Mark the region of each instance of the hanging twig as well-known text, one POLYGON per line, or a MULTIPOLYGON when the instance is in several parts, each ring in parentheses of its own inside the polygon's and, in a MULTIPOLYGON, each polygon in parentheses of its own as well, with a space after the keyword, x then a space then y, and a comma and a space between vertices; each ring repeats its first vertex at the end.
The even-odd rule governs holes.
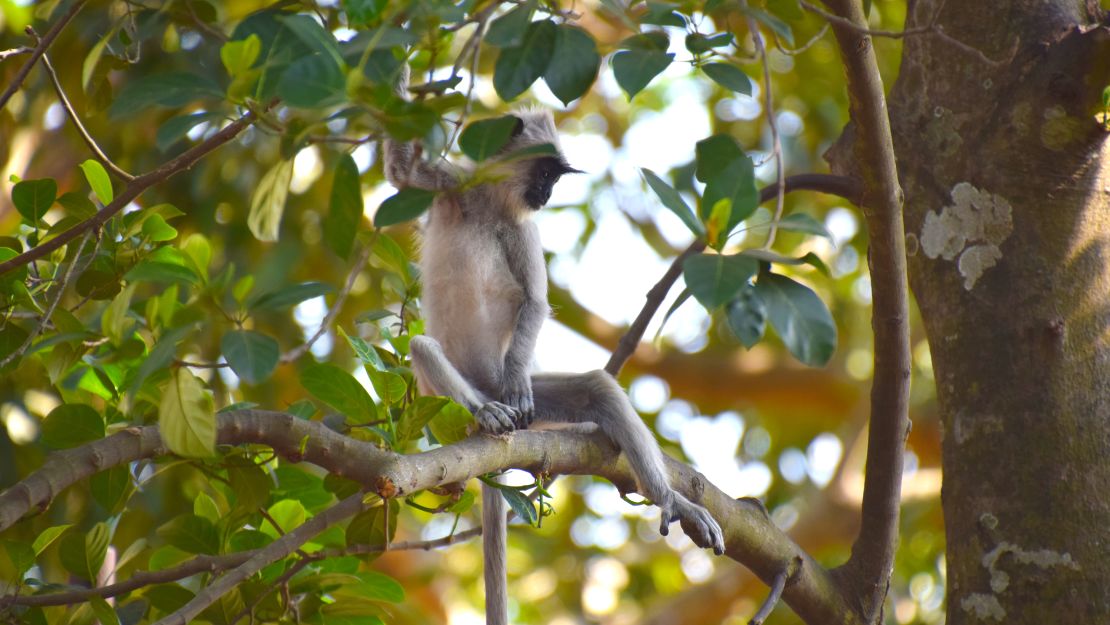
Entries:
POLYGON ((33 66, 46 51, 61 31, 83 7, 87 0, 77 0, 68 10, 48 31, 31 53, 31 56, 18 71, 16 75, 0 97, 0 111, 4 108, 11 97, 21 86, 33 66))

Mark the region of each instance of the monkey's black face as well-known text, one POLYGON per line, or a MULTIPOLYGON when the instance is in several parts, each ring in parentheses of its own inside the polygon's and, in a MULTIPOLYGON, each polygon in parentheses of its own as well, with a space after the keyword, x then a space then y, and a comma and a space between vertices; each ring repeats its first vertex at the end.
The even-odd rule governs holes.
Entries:
POLYGON ((528 187, 524 194, 524 200, 528 207, 534 210, 542 208, 550 198, 555 184, 561 176, 570 173, 583 173, 571 167, 561 157, 543 157, 532 162, 528 177, 528 187))

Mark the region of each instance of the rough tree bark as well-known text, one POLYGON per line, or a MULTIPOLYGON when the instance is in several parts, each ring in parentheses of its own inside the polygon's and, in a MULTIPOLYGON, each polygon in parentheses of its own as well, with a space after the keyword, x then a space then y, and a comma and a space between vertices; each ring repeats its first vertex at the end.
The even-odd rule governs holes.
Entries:
POLYGON ((975 623, 1110 623, 1110 333, 1110 143, 1094 117, 1102 88, 1110 83, 1110 28, 1097 0, 1038 0, 959 2, 921 1, 909 17, 907 28, 928 25, 939 5, 942 31, 997 61, 993 65, 935 33, 906 37, 900 76, 891 94, 891 113, 904 190, 911 284, 924 320, 931 349, 943 426, 943 507, 947 524, 948 625, 975 623))

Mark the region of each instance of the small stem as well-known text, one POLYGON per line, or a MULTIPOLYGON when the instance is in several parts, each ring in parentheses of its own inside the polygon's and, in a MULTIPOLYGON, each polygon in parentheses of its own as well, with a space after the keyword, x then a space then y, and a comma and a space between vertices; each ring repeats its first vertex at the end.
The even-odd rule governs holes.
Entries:
POLYGON ((0 111, 4 108, 11 97, 21 86, 33 66, 46 51, 61 31, 83 7, 87 0, 77 0, 69 9, 48 31, 31 53, 31 56, 18 71, 15 77, 0 97, 0 111))

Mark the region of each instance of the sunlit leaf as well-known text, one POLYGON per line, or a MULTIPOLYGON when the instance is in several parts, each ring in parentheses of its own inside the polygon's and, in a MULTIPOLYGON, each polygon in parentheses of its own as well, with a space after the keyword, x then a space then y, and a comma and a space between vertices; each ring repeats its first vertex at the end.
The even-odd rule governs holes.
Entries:
POLYGON ((601 60, 596 43, 590 34, 581 28, 567 24, 560 24, 557 29, 553 55, 554 61, 549 64, 543 76, 544 80, 556 97, 566 105, 585 94, 597 77, 601 60))
POLYGON ((272 167, 260 180, 251 198, 250 210, 247 222, 251 232, 257 239, 264 241, 277 241, 293 169, 293 160, 282 160, 272 167))
POLYGON ((56 540, 67 530, 73 525, 71 524, 65 524, 47 528, 40 533, 38 535, 33 542, 32 546, 36 555, 40 555, 56 540))
POLYGON ((363 203, 357 167, 351 155, 344 155, 339 160, 335 169, 329 203, 329 211, 323 222, 324 239, 329 248, 342 258, 347 258, 350 254, 363 212, 363 203))
POLYGON ((251 68, 257 60, 261 52, 261 40, 257 34, 252 34, 246 38, 236 41, 227 41, 221 46, 220 53, 221 61, 229 76, 234 77, 245 72, 251 68))
POLYGON ((468 428, 474 421, 472 414, 464 407, 451 401, 440 409, 432 419, 428 426, 439 443, 446 445, 465 439, 468 434, 468 428))
POLYGON ((554 52, 557 30, 555 23, 550 20, 541 20, 529 25, 519 45, 502 49, 496 63, 494 73, 494 87, 503 101, 511 101, 528 89, 548 68, 554 52))
POLYGON ((301 373, 300 382, 314 396, 349 418, 361 422, 376 420, 377 410, 375 404, 361 384, 349 372, 330 364, 312 364, 301 373))
POLYGON ((203 458, 214 455, 216 438, 216 422, 213 400, 199 379, 185 368, 177 368, 172 372, 170 380, 162 390, 162 398, 159 408, 159 423, 163 440, 171 451, 179 456, 203 458))
POLYGON ((103 165, 95 159, 89 159, 80 164, 85 177, 97 198, 102 204, 107 205, 114 199, 114 194, 110 178, 103 165))

